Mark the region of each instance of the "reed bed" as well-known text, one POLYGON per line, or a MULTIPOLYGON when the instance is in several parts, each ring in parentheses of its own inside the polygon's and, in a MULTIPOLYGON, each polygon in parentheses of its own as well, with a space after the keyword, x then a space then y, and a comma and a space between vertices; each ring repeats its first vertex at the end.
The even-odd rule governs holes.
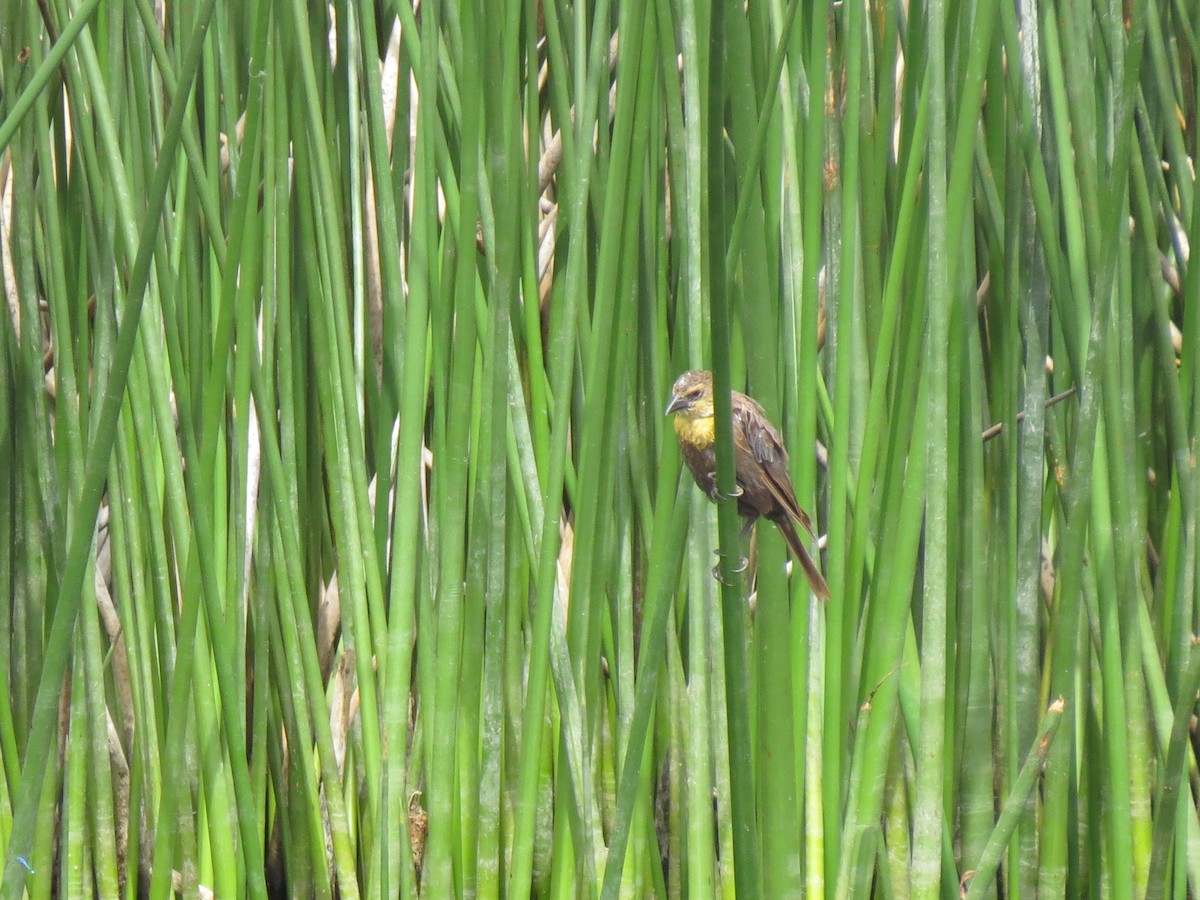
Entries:
POLYGON ((1200 333, 1196 174, 1199 11, 1182 0, 837 2, 351 2, 0 1, 0 536, 0 897, 595 897, 1196 897, 1200 892, 1196 443, 1200 333), (683 471, 664 408, 674 376, 691 367, 756 396, 785 437, 798 498, 816 517, 832 602, 813 600, 772 527, 741 540, 733 501, 711 506, 683 471))

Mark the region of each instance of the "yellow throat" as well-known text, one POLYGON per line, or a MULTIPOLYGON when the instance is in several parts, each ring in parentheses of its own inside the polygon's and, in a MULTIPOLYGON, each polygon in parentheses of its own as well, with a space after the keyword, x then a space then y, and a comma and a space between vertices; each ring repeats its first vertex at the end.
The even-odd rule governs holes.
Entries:
POLYGON ((674 429, 678 439, 690 445, 705 449, 715 444, 715 419, 713 415, 703 416, 688 416, 684 414, 676 414, 674 418, 674 429))

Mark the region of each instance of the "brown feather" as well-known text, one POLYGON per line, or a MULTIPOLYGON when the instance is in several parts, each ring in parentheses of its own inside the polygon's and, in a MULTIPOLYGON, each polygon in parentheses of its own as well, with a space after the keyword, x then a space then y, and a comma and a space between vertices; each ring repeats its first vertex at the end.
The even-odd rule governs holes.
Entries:
MULTIPOLYGON (((738 489, 738 510, 748 520, 745 531, 761 516, 773 521, 780 530, 816 595, 824 601, 830 598, 829 588, 793 524, 798 522, 811 538, 815 535, 811 520, 798 503, 788 469, 788 457, 781 438, 769 421, 761 405, 745 394, 735 391, 731 394, 735 467, 738 489)), ((685 372, 676 382, 667 411, 676 415, 675 430, 684 459, 700 488, 714 501, 718 499, 716 484, 711 374, 707 371, 685 372)))
POLYGON ((819 600, 828 601, 832 598, 826 581, 805 547, 790 518, 785 515, 773 520, 785 539, 793 555, 803 570, 813 592, 819 600))

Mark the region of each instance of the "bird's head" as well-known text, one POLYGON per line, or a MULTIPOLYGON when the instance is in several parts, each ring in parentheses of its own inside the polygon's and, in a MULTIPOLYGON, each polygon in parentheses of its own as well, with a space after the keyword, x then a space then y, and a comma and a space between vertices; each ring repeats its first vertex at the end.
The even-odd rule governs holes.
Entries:
POLYGON ((670 401, 664 414, 674 413, 677 417, 693 422, 713 418, 714 410, 712 376, 710 372, 701 370, 690 370, 680 375, 673 385, 670 401))

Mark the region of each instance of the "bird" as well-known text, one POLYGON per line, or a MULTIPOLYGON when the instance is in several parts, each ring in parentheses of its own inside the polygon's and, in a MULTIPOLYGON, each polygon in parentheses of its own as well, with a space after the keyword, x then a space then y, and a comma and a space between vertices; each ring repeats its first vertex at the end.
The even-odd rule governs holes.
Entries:
MULTIPOLYGON (((746 534, 760 517, 770 520, 779 528, 793 555, 802 568, 815 595, 822 600, 830 600, 829 586, 806 548, 796 528, 798 522, 811 537, 814 533, 811 519, 799 505, 789 473, 787 453, 778 432, 769 421, 761 405, 743 392, 731 391, 734 456, 739 514, 747 520, 741 533, 746 534)), ((688 370, 675 380, 665 414, 674 414, 673 426, 684 460, 701 490, 714 502, 721 499, 716 483, 715 424, 712 373, 704 370, 688 370)))

